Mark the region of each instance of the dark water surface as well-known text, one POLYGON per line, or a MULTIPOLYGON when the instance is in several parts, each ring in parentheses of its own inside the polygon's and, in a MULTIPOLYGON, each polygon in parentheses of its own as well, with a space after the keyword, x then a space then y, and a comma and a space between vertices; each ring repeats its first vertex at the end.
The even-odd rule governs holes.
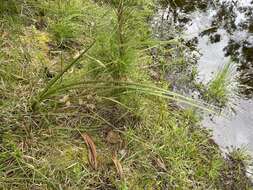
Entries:
POLYGON ((253 0, 175 0, 171 0, 169 4, 165 6, 158 11, 158 16, 154 19, 154 23, 159 31, 171 31, 169 32, 159 32, 160 38, 172 38, 174 33, 179 34, 189 45, 197 56, 198 72, 198 81, 207 84, 214 77, 215 73, 221 69, 225 63, 232 62, 231 78, 229 84, 232 90, 230 100, 228 104, 229 110, 234 110, 227 119, 220 116, 214 116, 213 118, 207 117, 203 119, 203 126, 213 129, 214 140, 220 145, 220 147, 225 149, 232 146, 237 147, 243 147, 253 153, 253 0))

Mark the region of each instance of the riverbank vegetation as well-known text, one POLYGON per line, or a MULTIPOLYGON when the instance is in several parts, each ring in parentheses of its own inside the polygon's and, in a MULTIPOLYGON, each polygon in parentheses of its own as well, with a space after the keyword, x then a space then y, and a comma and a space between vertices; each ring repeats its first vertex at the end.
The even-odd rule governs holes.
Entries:
POLYGON ((250 184, 245 174, 244 159, 236 153, 224 158, 218 147, 211 139, 210 132, 200 127, 198 112, 211 112, 213 108, 205 104, 173 92, 163 70, 169 62, 163 62, 163 67, 158 67, 161 78, 154 77, 152 67, 155 61, 152 52, 171 48, 179 41, 171 40, 163 41, 153 38, 150 22, 155 11, 156 1, 118 0, 105 1, 73 0, 12 1, 1 1, 0 10, 0 64, 0 189, 9 189, 139 189, 250 189, 250 184), (176 103, 183 103, 190 106, 184 110, 176 103))
POLYGON ((228 63, 224 65, 220 68, 220 69, 215 75, 213 79, 209 82, 208 87, 205 93, 204 94, 204 98, 208 101, 212 103, 217 104, 221 107, 225 107, 228 102, 232 94, 233 82, 234 78, 232 77, 233 69, 233 63, 228 63))

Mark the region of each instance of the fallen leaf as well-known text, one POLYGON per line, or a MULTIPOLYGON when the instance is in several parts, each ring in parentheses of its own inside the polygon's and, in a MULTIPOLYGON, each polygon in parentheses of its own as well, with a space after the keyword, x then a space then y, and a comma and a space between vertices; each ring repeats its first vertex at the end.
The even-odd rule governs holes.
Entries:
POLYGON ((92 139, 88 134, 84 133, 82 134, 81 134, 87 146, 88 150, 88 156, 89 162, 92 167, 92 168, 96 170, 97 168, 97 156, 96 147, 92 139))
POLYGON ((112 130, 108 132, 106 137, 106 141, 111 144, 117 144, 122 142, 122 140, 119 133, 115 132, 112 130))
POLYGON ((116 168, 118 174, 121 179, 123 176, 123 170, 122 166, 120 162, 116 157, 116 156, 115 154, 112 158, 112 160, 116 168))

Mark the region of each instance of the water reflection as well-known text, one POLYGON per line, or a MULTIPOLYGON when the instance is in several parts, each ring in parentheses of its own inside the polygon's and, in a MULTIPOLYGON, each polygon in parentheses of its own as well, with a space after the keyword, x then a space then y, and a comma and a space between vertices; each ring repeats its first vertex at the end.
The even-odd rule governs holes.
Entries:
POLYGON ((194 49, 199 49, 200 55, 198 60, 199 80, 207 83, 212 78, 214 73, 224 64, 232 60, 235 64, 235 72, 234 76, 237 76, 238 88, 237 96, 235 97, 233 102, 236 115, 229 119, 225 119, 221 117, 216 117, 211 120, 207 117, 202 124, 213 129, 214 129, 214 138, 220 145, 224 147, 232 145, 238 146, 245 145, 253 152, 253 0, 211 0, 207 1, 197 0, 176 0, 167 2, 168 5, 163 4, 164 8, 159 12, 160 16, 160 22, 156 22, 158 32, 157 33, 158 37, 170 39, 181 33, 187 44, 194 49))

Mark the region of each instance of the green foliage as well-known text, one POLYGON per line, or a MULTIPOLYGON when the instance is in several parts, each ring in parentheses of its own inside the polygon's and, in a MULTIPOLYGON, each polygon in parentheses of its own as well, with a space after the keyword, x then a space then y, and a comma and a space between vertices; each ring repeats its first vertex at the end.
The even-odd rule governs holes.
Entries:
POLYGON ((95 69, 94 76, 100 75, 101 77, 101 73, 106 73, 110 75, 114 79, 131 78, 131 74, 137 70, 140 64, 138 62, 139 55, 139 51, 144 47, 145 41, 149 40, 150 34, 149 28, 146 22, 145 8, 145 4, 139 1, 118 1, 106 1, 107 4, 103 5, 103 8, 113 13, 108 15, 105 19, 105 24, 100 28, 98 28, 97 37, 96 35, 97 42, 92 53, 92 57, 96 57, 96 59, 102 62, 106 66, 105 68, 95 63, 91 63, 90 65, 92 69, 95 69))
POLYGON ((14 0, 1 0, 0 3, 0 16, 1 18, 2 14, 7 14, 11 15, 12 14, 16 14, 20 11, 20 7, 19 6, 18 1, 14 0))
POLYGON ((57 43, 58 46, 65 46, 78 40, 84 34, 86 27, 84 24, 85 20, 87 1, 83 0, 68 0, 64 1, 60 0, 55 0, 57 1, 49 1, 41 2, 39 6, 40 10, 40 12, 42 12, 48 16, 49 29, 53 35, 54 38, 57 43))
POLYGON ((132 130, 128 130, 126 137, 130 143, 129 145, 132 153, 133 160, 129 161, 135 162, 136 167, 143 171, 136 176, 135 182, 131 188, 143 189, 147 188, 154 189, 164 189, 168 188, 175 189, 179 189, 183 186, 183 189, 193 189, 194 183, 198 183, 203 188, 214 188, 215 181, 219 180, 221 167, 223 164, 223 160, 213 145, 207 142, 208 136, 205 132, 198 128, 193 129, 187 125, 187 119, 179 113, 175 116, 170 115, 166 110, 166 107, 162 108, 151 103, 150 105, 145 105, 153 108, 152 115, 148 120, 148 124, 140 126, 138 129, 132 130), (199 147, 200 144, 204 144, 208 146, 208 150, 203 147, 199 147), (156 175, 156 169, 161 171, 158 179, 156 175), (159 116, 155 115, 155 112, 159 112, 159 116), (202 163, 201 167, 197 164, 201 162, 202 163), (214 162, 210 164, 209 159, 214 162), (191 141, 190 145, 187 143, 191 141), (193 180, 188 180, 190 178, 193 180))
POLYGON ((229 96, 231 92, 231 84, 232 80, 231 75, 232 70, 231 63, 228 63, 224 65, 224 67, 219 70, 216 74, 213 80, 209 83, 207 91, 205 95, 205 98, 209 101, 215 103, 217 103, 222 106, 225 105, 229 98, 229 96))
POLYGON ((52 34, 53 34, 56 40, 59 44, 60 45, 64 44, 72 40, 74 40, 78 33, 78 32, 74 25, 73 25, 71 20, 65 19, 67 20, 62 20, 58 22, 51 25, 52 34))

